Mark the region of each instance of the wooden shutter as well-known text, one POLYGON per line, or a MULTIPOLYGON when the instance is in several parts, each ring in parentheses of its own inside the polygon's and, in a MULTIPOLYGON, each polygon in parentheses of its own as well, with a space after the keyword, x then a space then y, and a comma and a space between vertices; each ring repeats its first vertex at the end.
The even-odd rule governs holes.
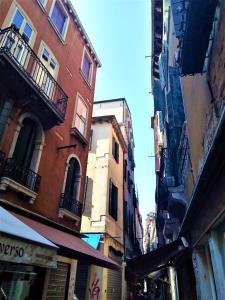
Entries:
POLYGON ((115 154, 115 140, 113 137, 112 144, 112 154, 115 159, 116 159, 115 154))
POLYGON ((117 162, 118 164, 119 162, 119 145, 116 141, 115 144, 115 158, 117 162))
POLYGON ((90 132, 89 146, 89 150, 91 150, 92 144, 93 133, 93 129, 91 129, 90 132))
POLYGON ((113 216, 115 220, 117 220, 118 204, 118 191, 117 187, 113 185, 113 216))
POLYGON ((109 214, 112 215, 112 182, 110 178, 109 183, 109 214))
POLYGON ((87 196, 88 182, 88 176, 85 177, 85 181, 84 194, 84 201, 85 201, 87 196))

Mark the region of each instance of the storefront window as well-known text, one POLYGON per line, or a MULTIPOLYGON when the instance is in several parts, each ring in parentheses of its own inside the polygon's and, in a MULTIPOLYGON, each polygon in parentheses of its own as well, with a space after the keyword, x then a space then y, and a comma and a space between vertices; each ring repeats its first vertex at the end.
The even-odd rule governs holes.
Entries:
POLYGON ((42 298, 42 289, 45 276, 45 269, 39 267, 24 265, 1 262, 0 265, 0 299, 17 300, 34 300, 42 298))

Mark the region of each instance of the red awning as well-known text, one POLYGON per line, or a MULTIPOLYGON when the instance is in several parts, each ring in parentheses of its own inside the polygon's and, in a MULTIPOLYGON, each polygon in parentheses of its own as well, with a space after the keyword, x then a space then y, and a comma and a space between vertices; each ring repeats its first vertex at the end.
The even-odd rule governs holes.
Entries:
POLYGON ((98 265, 99 266, 116 270, 120 270, 120 266, 112 260, 103 255, 102 253, 90 246, 85 242, 78 237, 73 235, 69 233, 64 232, 57 229, 38 222, 17 214, 13 214, 20 220, 32 228, 40 234, 57 245, 64 250, 66 250, 72 258, 77 259, 84 259, 92 264, 98 265))

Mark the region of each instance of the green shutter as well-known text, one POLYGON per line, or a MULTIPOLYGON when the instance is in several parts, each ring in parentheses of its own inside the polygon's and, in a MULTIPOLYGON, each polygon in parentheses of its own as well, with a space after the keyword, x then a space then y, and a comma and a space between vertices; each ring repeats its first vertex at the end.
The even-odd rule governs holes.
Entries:
POLYGON ((115 159, 116 159, 115 154, 115 140, 113 137, 112 144, 112 154, 115 159))
POLYGON ((33 120, 29 119, 24 119, 22 128, 21 129, 19 133, 15 148, 13 155, 13 158, 17 163, 25 168, 29 169, 30 167, 31 162, 34 150, 36 137, 36 124, 33 120))
POLYGON ((90 132, 89 146, 89 152, 91 150, 92 144, 93 133, 93 129, 91 129, 90 132))
POLYGON ((118 209, 118 189, 115 185, 114 187, 114 202, 113 200, 114 204, 114 218, 117 222, 117 218, 118 216, 117 217, 118 209))
POLYGON ((87 196, 88 182, 88 176, 85 177, 85 181, 84 194, 84 201, 85 201, 87 196))
POLYGON ((112 182, 110 178, 109 183, 109 214, 112 215, 112 182))
POLYGON ((118 164, 119 162, 119 145, 116 141, 115 144, 115 158, 117 162, 118 164))

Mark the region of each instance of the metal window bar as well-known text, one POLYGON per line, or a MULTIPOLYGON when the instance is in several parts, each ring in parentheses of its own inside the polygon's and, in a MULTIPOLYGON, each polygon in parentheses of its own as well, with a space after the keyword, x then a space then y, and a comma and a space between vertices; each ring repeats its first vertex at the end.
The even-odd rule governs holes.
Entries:
POLYGON ((82 203, 77 200, 70 195, 65 193, 61 193, 60 197, 60 201, 59 208, 62 208, 67 210, 71 212, 80 217, 81 217, 82 213, 82 207, 83 207, 82 203))
POLYGON ((0 31, 0 54, 4 54, 11 58, 18 68, 19 68, 46 99, 50 103, 54 106, 64 119, 65 116, 68 98, 66 94, 34 52, 27 42, 26 37, 21 35, 18 31, 15 26, 12 26, 7 28, 0 31))
POLYGON ((1 173, 2 178, 3 177, 7 177, 26 187, 31 190, 37 193, 39 190, 41 180, 41 176, 33 171, 29 169, 25 168, 17 163, 13 158, 7 158, 5 161, 4 165, 3 170, 1 173))

